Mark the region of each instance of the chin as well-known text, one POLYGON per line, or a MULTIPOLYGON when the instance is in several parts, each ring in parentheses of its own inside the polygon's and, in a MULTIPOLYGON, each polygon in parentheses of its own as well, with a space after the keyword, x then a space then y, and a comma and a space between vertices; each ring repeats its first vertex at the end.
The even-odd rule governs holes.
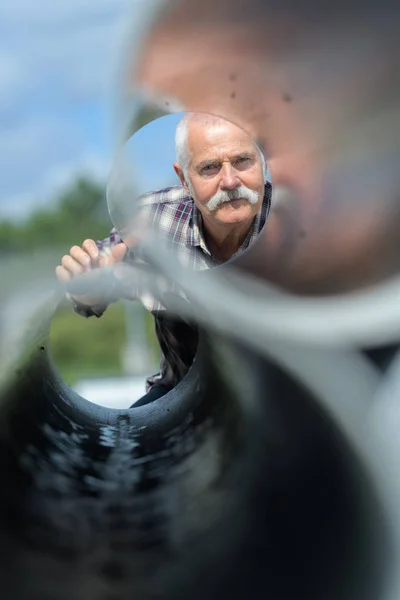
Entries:
POLYGON ((254 217, 254 210, 252 210, 253 207, 248 204, 234 209, 231 205, 225 205, 221 206, 217 212, 216 216, 218 220, 222 223, 231 224, 244 222, 254 217))

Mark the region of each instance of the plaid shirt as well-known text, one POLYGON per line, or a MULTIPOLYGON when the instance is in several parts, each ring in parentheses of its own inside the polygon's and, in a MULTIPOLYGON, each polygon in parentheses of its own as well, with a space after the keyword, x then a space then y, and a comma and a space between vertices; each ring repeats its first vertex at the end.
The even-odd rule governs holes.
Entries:
MULTIPOLYGON (((140 200, 141 211, 140 216, 145 218, 148 223, 171 244, 181 265, 196 270, 203 270, 221 264, 211 254, 207 247, 203 232, 201 215, 193 199, 182 186, 176 186, 143 195, 140 200)), ((147 380, 147 391, 155 384, 173 387, 184 376, 190 366, 196 352, 197 340, 195 327, 187 323, 178 323, 174 320, 169 321, 162 304, 148 292, 144 290, 136 294, 132 292, 132 298, 136 297, 156 318, 156 332, 161 348, 161 359, 160 372, 147 380), (186 343, 189 338, 191 343, 186 343)), ((255 240, 265 224, 270 209, 272 186, 267 181, 262 205, 244 241, 235 256, 247 248, 255 240)), ((102 256, 108 256, 115 245, 124 241, 114 228, 109 237, 96 243, 102 256)), ((106 307, 95 310, 75 303, 75 311, 86 317, 102 315, 106 307)), ((129 262, 135 262, 135 256, 129 253, 129 262)))

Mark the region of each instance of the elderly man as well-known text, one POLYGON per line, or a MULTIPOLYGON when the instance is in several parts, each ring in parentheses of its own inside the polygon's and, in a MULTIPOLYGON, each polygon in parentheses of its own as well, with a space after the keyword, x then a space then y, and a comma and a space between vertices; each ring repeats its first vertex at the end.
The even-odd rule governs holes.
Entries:
MULTIPOLYGON (((247 248, 263 228, 270 209, 271 185, 266 180, 266 166, 263 154, 247 133, 235 125, 218 117, 202 114, 188 114, 179 123, 176 132, 176 162, 174 168, 182 185, 147 194, 141 198, 142 214, 160 234, 172 240, 175 252, 181 263, 193 269, 204 269, 224 263, 247 248)), ((162 352, 160 373, 148 379, 146 396, 134 404, 137 406, 165 394, 185 375, 194 357, 197 344, 196 331, 189 326, 177 321, 169 322, 165 320, 165 310, 160 301, 144 291, 137 297, 156 318, 156 331, 162 352)), ((56 270, 57 276, 62 283, 90 269, 108 266, 126 259, 127 246, 114 229, 109 238, 100 242, 86 240, 81 247, 73 246, 56 270)), ((108 305, 98 299, 87 295, 71 298, 76 312, 86 317, 94 315, 100 318, 108 305)))

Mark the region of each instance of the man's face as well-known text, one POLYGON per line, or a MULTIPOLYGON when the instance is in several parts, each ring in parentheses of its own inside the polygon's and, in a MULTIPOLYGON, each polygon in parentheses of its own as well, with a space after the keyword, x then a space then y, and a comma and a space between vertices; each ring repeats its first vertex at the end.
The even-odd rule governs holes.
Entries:
POLYGON ((218 224, 227 226, 242 223, 250 223, 260 209, 264 194, 264 169, 259 151, 247 133, 229 122, 219 120, 208 124, 193 121, 188 123, 188 147, 190 160, 187 172, 177 169, 178 174, 191 195, 206 221, 211 220, 218 224))

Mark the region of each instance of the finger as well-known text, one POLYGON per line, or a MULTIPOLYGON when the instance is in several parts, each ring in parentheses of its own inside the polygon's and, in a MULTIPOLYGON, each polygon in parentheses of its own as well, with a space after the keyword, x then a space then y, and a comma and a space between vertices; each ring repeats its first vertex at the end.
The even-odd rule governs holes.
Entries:
POLYGON ((71 275, 65 268, 60 265, 61 266, 57 266, 55 270, 58 280, 62 283, 69 281, 71 277, 71 275))
POLYGON ((123 243, 119 243, 114 247, 112 251, 111 256, 113 262, 122 262, 126 254, 127 250, 127 246, 123 243))
POLYGON ((91 256, 84 250, 78 246, 73 246, 70 250, 70 256, 86 271, 91 269, 92 263, 91 256))
POLYGON ((124 236, 125 245, 126 243, 127 247, 134 248, 141 240, 141 238, 139 236, 129 233, 124 236))
POLYGON ((84 241, 82 245, 82 249, 90 256, 92 267, 96 267, 99 266, 100 253, 97 245, 95 241, 91 239, 88 239, 84 241))
POLYGON ((127 249, 126 245, 123 243, 118 244, 112 249, 111 254, 107 256, 100 259, 100 267, 107 267, 122 261, 126 253, 127 249))
POLYGON ((64 255, 61 262, 63 267, 70 273, 73 275, 76 275, 82 273, 84 269, 83 268, 80 264, 73 259, 70 255, 64 255))

